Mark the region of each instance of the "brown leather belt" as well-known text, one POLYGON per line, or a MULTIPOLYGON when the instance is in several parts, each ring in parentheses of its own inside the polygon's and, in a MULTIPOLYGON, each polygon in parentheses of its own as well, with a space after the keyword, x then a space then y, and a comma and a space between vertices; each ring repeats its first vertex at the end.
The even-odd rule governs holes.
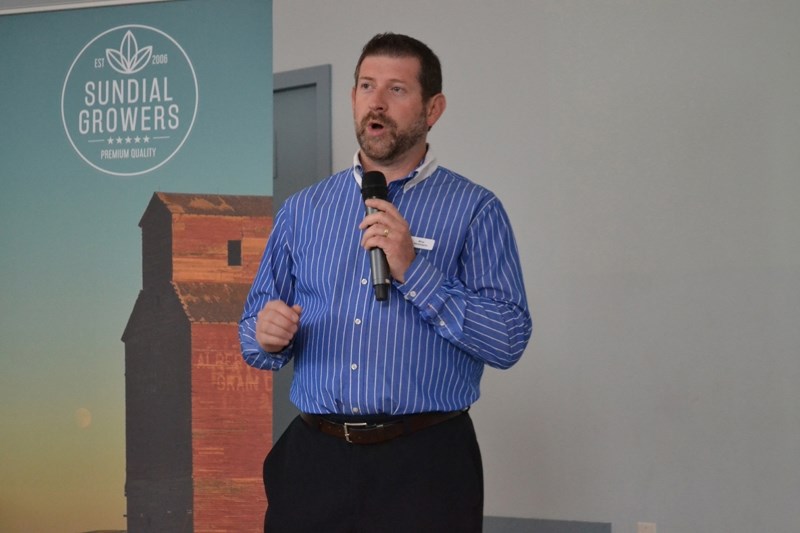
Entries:
POLYGON ((407 435, 464 414, 466 410, 447 412, 434 412, 408 415, 400 418, 380 423, 359 422, 357 423, 351 422, 337 423, 315 414, 301 413, 300 417, 308 426, 321 432, 344 440, 352 444, 376 444, 388 441, 403 435, 407 435))

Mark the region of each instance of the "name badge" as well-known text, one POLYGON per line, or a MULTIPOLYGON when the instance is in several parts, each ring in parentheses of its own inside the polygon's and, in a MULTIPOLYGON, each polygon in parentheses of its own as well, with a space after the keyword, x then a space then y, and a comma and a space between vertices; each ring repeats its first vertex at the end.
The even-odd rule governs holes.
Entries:
POLYGON ((435 244, 435 240, 421 237, 412 236, 412 240, 414 248, 422 250, 427 250, 429 251, 433 249, 435 244))

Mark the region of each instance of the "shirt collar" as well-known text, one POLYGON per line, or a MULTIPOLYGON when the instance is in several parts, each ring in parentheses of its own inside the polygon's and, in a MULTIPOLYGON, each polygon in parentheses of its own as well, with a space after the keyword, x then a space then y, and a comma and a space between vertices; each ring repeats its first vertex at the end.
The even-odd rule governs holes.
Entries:
MULTIPOLYGON (((432 175, 438 166, 435 154, 429 146, 425 156, 418 167, 411 172, 405 179, 407 180, 403 187, 404 192, 408 190, 415 185, 432 175)), ((363 167, 360 161, 358 150, 353 157, 353 175, 360 189, 361 186, 363 173, 363 167)))

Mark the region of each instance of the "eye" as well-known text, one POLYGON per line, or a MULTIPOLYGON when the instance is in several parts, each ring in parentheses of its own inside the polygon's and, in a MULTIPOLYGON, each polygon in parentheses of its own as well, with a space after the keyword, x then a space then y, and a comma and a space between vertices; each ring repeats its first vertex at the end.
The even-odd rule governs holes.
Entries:
POLYGON ((400 95, 405 93, 405 88, 400 86, 393 86, 391 89, 391 91, 395 94, 400 95))

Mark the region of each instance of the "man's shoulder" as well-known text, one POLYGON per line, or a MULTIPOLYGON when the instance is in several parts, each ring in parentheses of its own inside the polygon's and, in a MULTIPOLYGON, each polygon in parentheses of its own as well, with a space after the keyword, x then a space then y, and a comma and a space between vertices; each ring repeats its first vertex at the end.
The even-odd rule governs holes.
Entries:
POLYGON ((481 198, 486 199, 495 198, 495 194, 485 186, 480 184, 465 176, 446 167, 439 165, 428 179, 430 185, 451 188, 459 190, 477 198, 481 198))
POLYGON ((350 187, 356 186, 352 169, 345 169, 325 178, 294 193, 287 199, 287 203, 305 202, 315 198, 323 197, 348 192, 350 187))

